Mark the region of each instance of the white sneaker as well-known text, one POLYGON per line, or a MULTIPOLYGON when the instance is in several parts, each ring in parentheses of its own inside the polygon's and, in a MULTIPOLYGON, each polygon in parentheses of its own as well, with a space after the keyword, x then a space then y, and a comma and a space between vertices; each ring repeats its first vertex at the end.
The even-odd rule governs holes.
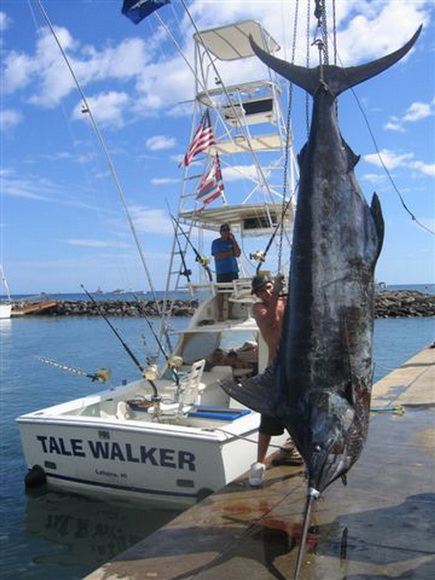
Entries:
POLYGON ((261 486, 263 484, 264 474, 266 468, 265 464, 259 462, 255 462, 257 463, 252 464, 250 470, 248 481, 250 486, 257 487, 261 486))

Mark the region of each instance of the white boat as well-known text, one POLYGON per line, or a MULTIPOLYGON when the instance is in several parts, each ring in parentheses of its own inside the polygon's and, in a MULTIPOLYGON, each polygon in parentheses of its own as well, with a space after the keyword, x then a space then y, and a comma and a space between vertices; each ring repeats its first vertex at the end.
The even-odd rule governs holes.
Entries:
POLYGON ((0 263, 0 275, 2 291, 4 291, 6 297, 5 299, 1 298, 0 301, 0 319, 7 319, 11 318, 12 305, 9 288, 7 282, 2 265, 0 263))
MULTIPOLYGON (((280 102, 280 89, 274 77, 225 87, 221 82, 217 88, 207 89, 207 53, 221 61, 241 59, 254 56, 248 40, 250 33, 266 50, 275 51, 279 47, 262 27, 252 20, 195 34, 197 85, 191 135, 205 111, 210 111, 215 141, 203 157, 203 172, 198 177, 198 167, 186 166, 166 289, 168 297, 187 289, 202 299, 186 330, 171 332, 171 300, 166 298, 162 311, 162 339, 171 355, 161 374, 151 365, 139 381, 20 416, 18 420, 26 463, 32 476, 42 474, 48 484, 86 492, 105 492, 136 498, 191 503, 220 488, 246 471, 256 459, 259 415, 232 401, 219 386, 220 380, 233 376, 248 376, 264 370, 268 353, 251 313, 253 298, 250 292, 252 278, 261 265, 272 273, 288 271, 288 265, 280 263, 282 256, 289 260, 290 250, 281 251, 289 242, 294 206, 293 198, 296 167, 290 143, 290 155, 286 155, 286 130, 280 102), (229 223, 243 249, 239 280, 219 285, 208 278, 205 260, 197 259, 198 281, 193 283, 184 266, 192 251, 192 242, 198 234, 197 249, 211 243, 206 232, 217 234, 222 223, 229 223), (229 183, 224 195, 200 210, 196 194, 201 177, 205 175, 216 152, 220 154, 224 173, 227 167, 243 173, 243 161, 248 169, 244 181, 237 181, 232 190, 229 183), (217 321, 217 296, 223 292, 233 304, 232 320, 217 321), (232 349, 236 351, 240 363, 231 366, 222 356, 232 349), (178 342, 173 349, 169 345, 175 336, 178 342), (262 252, 272 239, 267 256, 262 252), (259 162, 262 155, 267 159, 264 165, 259 162)), ((283 435, 271 441, 279 446, 287 438, 283 435)))

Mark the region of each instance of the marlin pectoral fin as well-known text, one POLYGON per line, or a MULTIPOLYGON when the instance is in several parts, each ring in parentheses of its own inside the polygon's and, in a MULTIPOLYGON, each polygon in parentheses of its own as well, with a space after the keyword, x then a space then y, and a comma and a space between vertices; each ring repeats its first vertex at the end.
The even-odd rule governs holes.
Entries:
POLYGON ((378 258, 382 248, 384 237, 384 221, 382 213, 380 202, 378 195, 374 192, 372 199, 370 209, 372 215, 374 220, 377 234, 378 241, 377 250, 377 254, 375 258, 375 263, 378 258))
POLYGON ((273 397, 272 398, 273 387, 272 372, 267 371, 264 373, 240 383, 236 383, 232 378, 220 381, 219 386, 229 395, 240 403, 253 410, 266 415, 274 416, 275 414, 272 403, 273 397))

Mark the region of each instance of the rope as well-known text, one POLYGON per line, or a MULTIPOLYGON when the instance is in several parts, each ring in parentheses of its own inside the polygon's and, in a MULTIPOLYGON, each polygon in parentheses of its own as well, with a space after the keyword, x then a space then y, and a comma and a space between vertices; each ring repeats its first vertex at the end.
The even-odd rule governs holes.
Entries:
POLYGON ((416 224, 429 233, 435 236, 435 231, 426 226, 418 220, 408 207, 405 202, 388 169, 385 164, 383 160, 375 137, 371 128, 367 117, 355 92, 353 88, 351 88, 352 93, 362 114, 370 135, 380 162, 394 190, 398 196, 401 204, 407 213, 411 216, 412 220, 416 222, 416 224))

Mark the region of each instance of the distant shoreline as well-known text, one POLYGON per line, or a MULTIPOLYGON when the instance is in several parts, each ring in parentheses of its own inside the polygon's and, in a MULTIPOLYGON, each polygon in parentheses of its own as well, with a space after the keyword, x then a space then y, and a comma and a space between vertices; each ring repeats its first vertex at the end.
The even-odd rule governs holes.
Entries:
MULTIPOLYGON (((25 315, 40 316, 98 316, 102 313, 107 316, 126 317, 159 317, 159 310, 158 306, 163 304, 163 300, 158 300, 158 304, 153 300, 140 299, 132 301, 126 300, 100 298, 97 303, 90 300, 52 300, 50 306, 47 301, 47 307, 25 315)), ((435 316, 435 295, 425 293, 415 290, 386 290, 377 291, 375 297, 375 318, 431 317, 435 316)), ((198 299, 184 299, 180 298, 173 301, 171 315, 177 317, 191 317, 198 306, 198 299)), ((14 300, 13 305, 13 313, 17 314, 33 302, 29 300, 14 300)), ((44 304, 41 299, 33 304, 44 304)))

